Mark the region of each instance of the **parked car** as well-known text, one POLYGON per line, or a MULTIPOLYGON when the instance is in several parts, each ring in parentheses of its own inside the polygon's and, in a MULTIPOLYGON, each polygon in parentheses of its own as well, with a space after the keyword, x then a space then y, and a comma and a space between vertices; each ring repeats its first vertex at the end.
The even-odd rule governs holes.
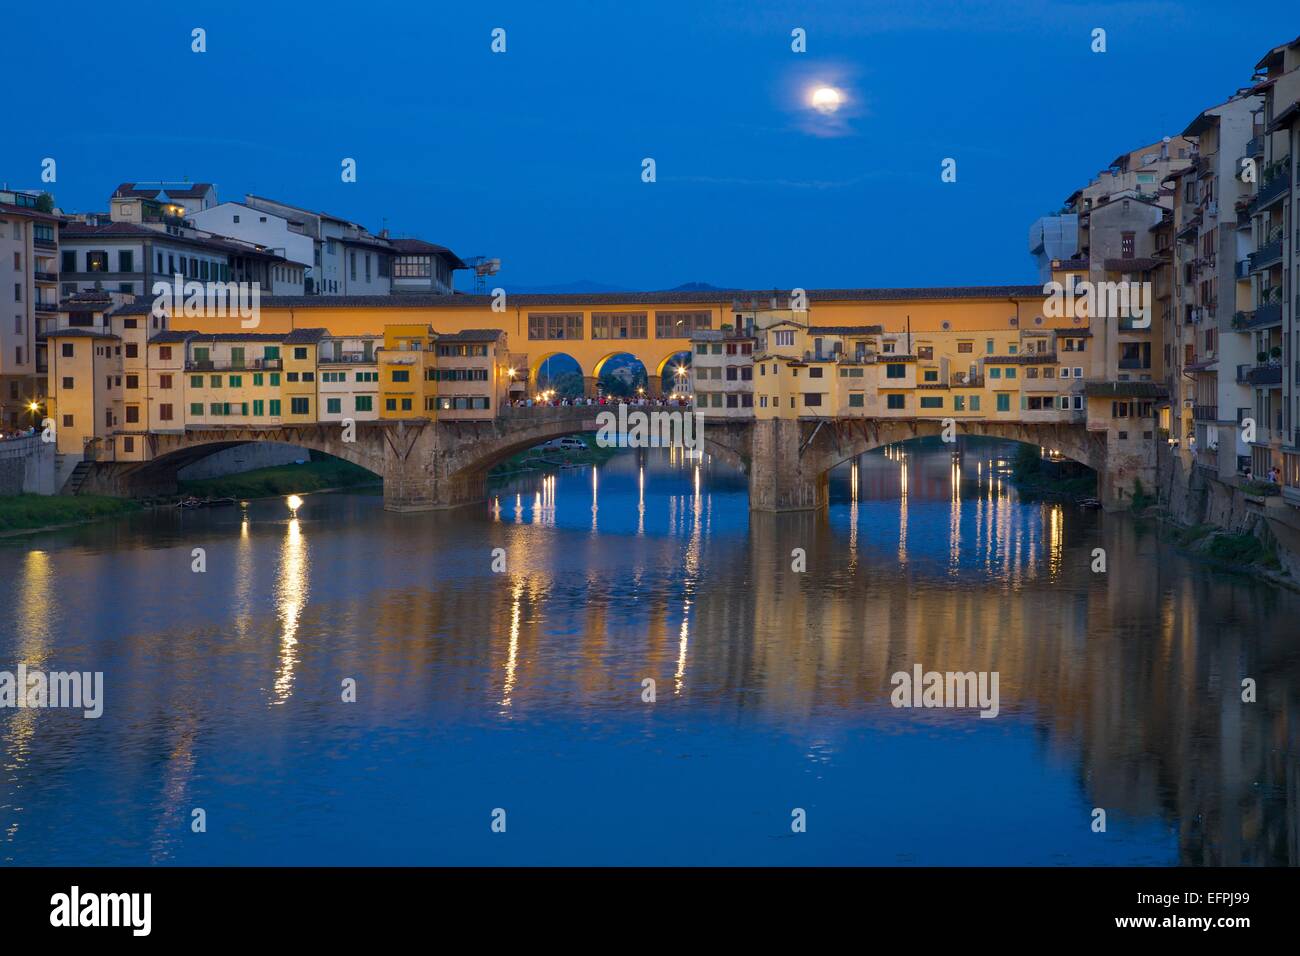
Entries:
POLYGON ((568 450, 586 450, 587 446, 582 440, 571 436, 567 436, 561 438, 553 439, 543 443, 540 447, 547 449, 568 450))

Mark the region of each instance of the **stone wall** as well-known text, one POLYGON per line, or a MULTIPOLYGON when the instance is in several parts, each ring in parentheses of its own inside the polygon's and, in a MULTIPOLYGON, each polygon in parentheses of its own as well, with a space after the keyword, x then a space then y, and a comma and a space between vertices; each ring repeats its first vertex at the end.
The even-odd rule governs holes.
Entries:
POLYGON ((1261 497, 1247 494, 1240 488, 1207 469, 1196 467, 1178 451, 1165 447, 1160 450, 1158 461, 1159 495, 1161 504, 1176 523, 1186 526, 1211 525, 1229 534, 1252 534, 1276 554, 1287 576, 1294 582, 1300 582, 1300 509, 1288 504, 1279 496, 1261 497))
POLYGON ((48 495, 55 493, 55 445, 50 442, 43 442, 39 433, 29 437, 0 441, 0 495, 11 495, 23 493, 48 495))
POLYGON ((286 465, 310 458, 310 452, 297 446, 270 441, 264 442, 250 442, 216 452, 178 470, 176 476, 180 480, 199 480, 226 476, 262 468, 286 465))

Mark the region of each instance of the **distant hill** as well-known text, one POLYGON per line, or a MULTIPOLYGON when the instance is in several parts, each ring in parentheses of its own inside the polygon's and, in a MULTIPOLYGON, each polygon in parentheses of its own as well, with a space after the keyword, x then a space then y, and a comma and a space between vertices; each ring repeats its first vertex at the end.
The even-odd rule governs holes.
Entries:
MULTIPOLYGON (((504 283, 500 286, 509 294, 594 294, 645 291, 616 286, 584 279, 547 285, 517 285, 504 283)), ((730 290, 704 282, 689 282, 661 291, 674 292, 717 292, 730 290)))
POLYGON ((630 291, 622 288, 583 279, 565 283, 537 286, 502 284, 508 294, 588 294, 611 293, 630 291))

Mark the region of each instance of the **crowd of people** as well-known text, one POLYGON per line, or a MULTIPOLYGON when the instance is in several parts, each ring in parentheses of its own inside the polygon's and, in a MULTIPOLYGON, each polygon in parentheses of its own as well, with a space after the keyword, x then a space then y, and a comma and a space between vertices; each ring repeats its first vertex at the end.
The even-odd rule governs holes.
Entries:
POLYGON ((507 406, 517 408, 587 406, 607 406, 625 404, 631 406, 658 407, 690 407, 691 403, 688 399, 659 397, 655 398, 643 397, 620 397, 603 395, 598 398, 580 397, 574 398, 562 397, 517 399, 509 402, 507 406))
POLYGON ((0 428, 0 440, 6 440, 30 437, 36 433, 36 427, 32 426, 25 429, 17 428, 0 428))

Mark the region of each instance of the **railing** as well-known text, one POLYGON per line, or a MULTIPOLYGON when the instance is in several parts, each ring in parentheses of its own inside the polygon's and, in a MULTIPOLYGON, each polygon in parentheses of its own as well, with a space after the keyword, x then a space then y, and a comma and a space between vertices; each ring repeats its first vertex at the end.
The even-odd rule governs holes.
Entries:
POLYGON ((1140 358, 1120 358, 1118 361, 1118 368, 1128 370, 1148 370, 1151 368, 1149 360, 1140 358))
POLYGON ((1217 405, 1193 405, 1193 419, 1196 421, 1218 421, 1218 416, 1217 405))
POLYGON ((950 387, 983 388, 985 383, 985 376, 981 375, 972 375, 968 373, 956 373, 951 376, 950 383, 950 387))
POLYGON ((1263 156, 1264 146, 1264 136, 1261 134, 1252 137, 1247 143, 1246 152, 1246 156, 1251 157, 1263 156))
POLYGON ((1279 236, 1249 255, 1251 272, 1259 271, 1281 260, 1282 252, 1282 237, 1279 236))
POLYGON ((185 371, 232 371, 236 372, 253 371, 278 371, 283 369, 283 359, 267 359, 263 358, 239 362, 229 361, 199 360, 186 360, 184 367, 185 371))
POLYGON ((1282 367, 1280 362, 1274 362, 1256 365, 1247 372, 1248 384, 1256 386, 1280 385, 1282 380, 1282 367))
POLYGON ((1290 190, 1291 180, 1289 169, 1284 169, 1265 184, 1261 185, 1251 206, 1251 212, 1256 213, 1270 205, 1274 201, 1290 190))
POLYGON ((373 355, 368 356, 363 354, 343 354, 345 355, 334 357, 324 357, 319 360, 320 364, 376 364, 378 359, 373 355))
POLYGON ((38 237, 33 238, 33 244, 36 248, 53 249, 57 248, 57 244, 55 240, 38 237))
POLYGON ((58 274, 49 272, 35 271, 33 274, 36 281, 51 283, 56 283, 58 280, 58 274))
POLYGON ((1244 385, 1249 383, 1248 375, 1250 371, 1254 366, 1248 363, 1246 364, 1238 364, 1236 367, 1236 383, 1240 385, 1244 385))
POLYGON ((1250 263, 1249 258, 1237 261, 1235 265, 1235 278, 1240 279, 1245 279, 1249 277, 1250 269, 1250 263))

